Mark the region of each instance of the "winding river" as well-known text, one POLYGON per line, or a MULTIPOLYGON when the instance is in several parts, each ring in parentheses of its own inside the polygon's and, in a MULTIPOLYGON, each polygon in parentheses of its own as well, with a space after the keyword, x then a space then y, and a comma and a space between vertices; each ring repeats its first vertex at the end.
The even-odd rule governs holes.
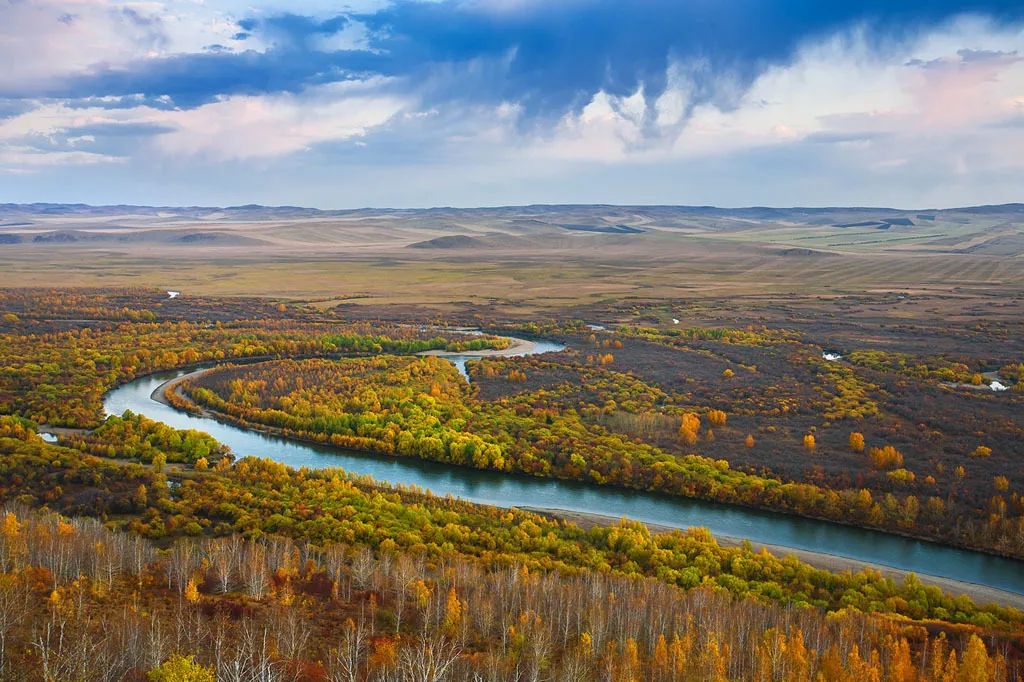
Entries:
MULTIPOLYGON (((293 467, 325 468, 336 467, 391 483, 418 486, 439 495, 451 495, 471 501, 506 507, 548 508, 623 517, 671 527, 705 526, 715 535, 749 539, 753 542, 817 552, 1024 594, 1024 563, 1018 561, 833 523, 721 504, 581 483, 503 474, 404 458, 383 456, 292 441, 225 424, 210 418, 180 412, 151 398, 153 393, 162 383, 191 371, 183 370, 142 377, 107 393, 103 404, 109 414, 120 414, 128 409, 180 429, 198 429, 209 433, 241 456, 250 455, 269 458, 293 467)), ((540 353, 562 349, 558 344, 538 340, 527 352, 540 353)), ((464 373, 464 362, 476 355, 470 353, 448 356, 464 373)))

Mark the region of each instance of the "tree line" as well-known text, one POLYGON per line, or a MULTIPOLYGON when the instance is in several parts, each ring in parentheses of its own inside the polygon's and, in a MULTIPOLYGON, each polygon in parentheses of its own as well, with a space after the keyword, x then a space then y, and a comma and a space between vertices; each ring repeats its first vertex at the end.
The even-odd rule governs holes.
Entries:
POLYGON ((1016 637, 951 626, 931 630, 849 610, 825 617, 820 611, 736 597, 707 586, 684 591, 654 579, 632 579, 595 571, 571 574, 537 571, 520 564, 494 565, 453 555, 442 557, 335 542, 319 545, 278 537, 181 540, 162 550, 132 534, 113 532, 90 519, 72 519, 10 505, 0 510, 0 680, 60 682, 82 680, 330 682, 610 680, 616 682, 701 681, 878 682, 1007 682, 1020 676, 1016 637))

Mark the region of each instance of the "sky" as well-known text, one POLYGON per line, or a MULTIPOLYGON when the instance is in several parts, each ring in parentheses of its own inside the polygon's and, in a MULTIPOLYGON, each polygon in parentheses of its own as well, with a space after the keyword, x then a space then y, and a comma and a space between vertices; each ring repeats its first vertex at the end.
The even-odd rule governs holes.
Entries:
POLYGON ((1024 201, 1024 2, 1006 1, 635 0, 304 0, 0 0, 0 202, 66 202, 165 205, 299 205, 325 208, 475 206, 569 203, 810 206, 861 205, 930 208, 1024 201))

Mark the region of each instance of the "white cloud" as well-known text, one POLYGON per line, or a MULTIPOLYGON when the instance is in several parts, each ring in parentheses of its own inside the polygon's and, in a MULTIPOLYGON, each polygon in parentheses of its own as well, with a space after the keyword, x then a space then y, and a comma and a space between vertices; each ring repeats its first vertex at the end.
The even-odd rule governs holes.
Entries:
MULTIPOLYGON (((496 186, 511 173, 560 186, 576 167, 599 166, 616 172, 657 174, 659 170, 774 151, 812 160, 843 177, 945 178, 960 183, 963 196, 984 172, 1019 178, 1024 165, 1024 31, 975 18, 958 19, 900 44, 877 45, 856 28, 804 45, 788 63, 767 68, 747 87, 728 73, 712 75, 710 65, 700 60, 670 65, 666 90, 653 98, 641 88, 624 97, 599 90, 582 109, 552 121, 530 117, 529 107, 511 100, 494 107, 453 98, 420 106, 414 93, 429 90, 416 83, 377 79, 312 87, 297 93, 226 96, 188 111, 147 107, 141 97, 120 107, 70 105, 54 100, 35 101, 33 110, 0 121, 0 168, 8 170, 119 162, 129 155, 142 159, 172 159, 184 166, 216 168, 223 161, 278 158, 344 139, 367 145, 359 160, 394 166, 413 176, 428 163, 443 171, 453 184, 474 182, 493 172, 496 186), (110 147, 102 129, 123 126, 150 126, 134 147, 110 147), (386 161, 372 155, 383 143, 390 145, 386 161)), ((0 91, 58 82, 102 63, 114 68, 140 57, 195 52, 214 42, 235 48, 233 16, 271 15, 278 6, 251 10, 246 0, 227 0, 213 8, 201 1, 39 0, 0 4, 0 91)), ((498 58, 436 64, 421 75, 439 90, 505 78, 514 50, 498 58)), ((321 50, 360 45, 360 28, 322 39, 321 50)), ((323 0, 323 16, 332 16, 332 3, 323 0)), ((245 46, 261 50, 258 37, 245 46)), ((519 0, 505 4, 510 12, 519 0)))
POLYGON ((231 16, 204 3, 187 0, 148 1, 108 0, 1 0, 0 5, 0 62, 5 66, 0 72, 0 93, 16 94, 56 85, 64 78, 85 73, 96 67, 116 67, 138 59, 180 53, 197 52, 212 44, 238 46, 231 37, 238 29, 231 16))
POLYGON ((232 96, 189 110, 164 110, 142 105, 126 109, 108 109, 100 107, 74 108, 60 102, 47 102, 24 114, 0 121, 0 151, 7 150, 0 158, 7 165, 27 164, 31 165, 93 162, 118 158, 72 149, 80 144, 96 142, 96 134, 75 134, 76 129, 115 128, 119 126, 149 126, 148 141, 139 151, 148 154, 155 152, 167 157, 198 157, 212 161, 220 161, 272 157, 301 151, 321 143, 361 137, 370 129, 384 124, 411 105, 407 99, 383 93, 384 78, 367 81, 338 83, 312 88, 301 93, 255 96, 232 96))
POLYGON ((385 124, 409 104, 403 98, 377 93, 370 83, 339 83, 312 89, 299 95, 233 96, 191 110, 171 112, 157 118, 174 129, 156 138, 157 149, 169 156, 202 156, 218 161, 277 156, 307 149, 315 144, 361 137, 370 129, 385 124))
POLYGON ((866 169, 889 169, 906 165, 916 157, 947 164, 953 173, 991 163, 998 167, 1024 167, 1024 128, 999 127, 1000 123, 1024 116, 1024 29, 1001 29, 979 18, 962 18, 906 44, 880 47, 868 41, 856 28, 803 47, 789 64, 767 68, 744 92, 738 92, 736 79, 724 76, 709 101, 692 107, 694 81, 686 75, 701 69, 701 64, 674 64, 667 73, 669 86, 653 103, 645 102, 641 91, 623 99, 599 91, 580 112, 564 116, 552 130, 522 134, 509 121, 500 140, 506 149, 493 151, 519 157, 564 161, 656 163, 688 158, 719 157, 754 149, 808 144, 829 145, 866 169))
POLYGON ((82 151, 42 151, 37 148, 13 145, 0 144, 0 171, 9 172, 22 172, 43 167, 92 165, 104 163, 112 163, 125 162, 127 158, 82 151))

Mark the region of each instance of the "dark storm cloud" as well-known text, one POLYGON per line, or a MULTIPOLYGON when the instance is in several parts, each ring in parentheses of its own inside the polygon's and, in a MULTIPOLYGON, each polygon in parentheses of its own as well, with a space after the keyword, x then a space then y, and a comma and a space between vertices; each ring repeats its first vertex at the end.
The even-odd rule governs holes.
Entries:
POLYGON ((497 2, 470 1, 414 2, 401 0, 374 12, 321 18, 292 13, 240 19, 236 39, 244 43, 258 37, 270 49, 233 52, 222 50, 144 59, 125 65, 94 68, 91 73, 26 96, 73 98, 138 95, 169 98, 177 107, 195 107, 224 95, 299 92, 309 86, 369 76, 393 77, 430 106, 453 101, 476 103, 516 102, 528 119, 555 117, 580 108, 600 89, 614 95, 631 95, 642 85, 649 100, 665 91, 667 67, 674 61, 688 65, 694 103, 716 98, 716 82, 726 75, 741 90, 769 65, 787 62, 802 42, 860 23, 878 49, 960 13, 979 12, 997 21, 1018 20, 1024 13, 1024 4, 988 1, 923 3, 876 0, 854 3, 801 0, 766 2, 759 0, 584 0, 497 2), (368 49, 326 51, 322 41, 351 25, 364 29, 368 49))

